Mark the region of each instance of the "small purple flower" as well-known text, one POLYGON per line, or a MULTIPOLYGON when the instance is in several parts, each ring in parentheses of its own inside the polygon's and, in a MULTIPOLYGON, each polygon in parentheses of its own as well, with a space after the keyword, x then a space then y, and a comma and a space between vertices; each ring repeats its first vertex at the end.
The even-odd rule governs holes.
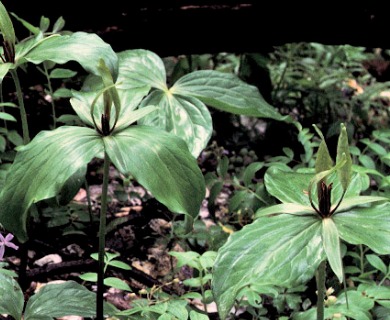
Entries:
POLYGON ((5 246, 18 250, 19 247, 13 243, 11 242, 14 237, 11 233, 8 233, 5 238, 0 232, 0 260, 2 260, 4 255, 5 250, 5 246))

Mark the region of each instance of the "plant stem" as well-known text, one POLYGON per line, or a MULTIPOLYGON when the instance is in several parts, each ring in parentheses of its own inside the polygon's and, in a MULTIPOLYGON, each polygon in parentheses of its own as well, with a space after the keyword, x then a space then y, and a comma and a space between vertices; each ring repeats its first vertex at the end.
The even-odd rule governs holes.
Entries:
POLYGON ((19 78, 16 70, 10 70, 11 75, 13 79, 15 85, 18 102, 20 113, 22 126, 23 138, 23 144, 26 145, 30 140, 29 130, 28 126, 26 110, 25 109, 23 95, 20 84, 19 78))
POLYGON ((106 152, 104 154, 103 181, 101 200, 100 220, 99 229, 99 244, 98 253, 99 251, 98 260, 98 276, 97 287, 96 310, 96 316, 97 320, 104 320, 104 313, 103 306, 104 302, 103 298, 104 288, 104 268, 105 246, 106 220, 107 208, 108 185, 110 160, 106 152))
POLYGON ((316 276, 317 294, 317 320, 324 320, 324 305, 325 293, 326 287, 325 289, 326 267, 326 260, 325 260, 323 261, 322 261, 317 270, 316 276))
POLYGON ((57 124, 56 123, 57 118, 56 117, 55 105, 54 101, 53 90, 51 83, 50 75, 49 74, 46 63, 44 61, 43 65, 44 69, 43 72, 47 80, 49 92, 51 99, 52 112, 53 122, 53 128, 55 129, 57 124))

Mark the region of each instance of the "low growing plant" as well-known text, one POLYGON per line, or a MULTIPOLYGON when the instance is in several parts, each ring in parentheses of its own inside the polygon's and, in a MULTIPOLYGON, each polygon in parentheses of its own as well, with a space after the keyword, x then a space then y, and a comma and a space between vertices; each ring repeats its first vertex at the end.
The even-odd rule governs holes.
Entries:
POLYGON ((389 215, 390 204, 387 198, 376 196, 361 196, 362 185, 360 176, 352 171, 352 163, 349 150, 346 128, 342 125, 338 142, 336 163, 334 166, 322 133, 318 131, 322 139, 317 152, 315 167, 315 173, 309 170, 285 171, 272 167, 268 169, 265 175, 265 184, 269 193, 281 203, 257 211, 256 220, 239 231, 232 234, 223 247, 219 250, 213 271, 212 290, 219 309, 220 319, 226 319, 239 292, 249 286, 263 287, 263 294, 274 292, 274 287, 292 287, 307 283, 316 273, 318 295, 317 306, 317 319, 324 320, 325 276, 325 268, 328 263, 340 283, 344 281, 342 258, 342 242, 356 245, 360 244, 368 246, 377 254, 386 254, 390 252, 389 215))

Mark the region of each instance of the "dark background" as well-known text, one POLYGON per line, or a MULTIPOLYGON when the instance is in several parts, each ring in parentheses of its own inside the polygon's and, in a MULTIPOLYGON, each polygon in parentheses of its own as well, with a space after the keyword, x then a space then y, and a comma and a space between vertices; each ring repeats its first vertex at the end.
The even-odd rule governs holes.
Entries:
POLYGON ((360 3, 346 1, 332 2, 273 1, 269 2, 259 1, 181 1, 177 0, 163 1, 135 1, 113 0, 102 2, 85 0, 49 1, 30 1, 2 0, 7 9, 35 25, 39 25, 39 20, 42 15, 50 18, 53 23, 60 15, 66 20, 66 29, 73 31, 86 31, 97 33, 117 51, 139 48, 151 50, 162 56, 186 54, 229 52, 235 53, 254 52, 267 52, 272 46, 292 42, 319 42, 325 44, 349 44, 358 46, 388 48, 390 44, 388 12, 383 4, 373 1, 360 3))

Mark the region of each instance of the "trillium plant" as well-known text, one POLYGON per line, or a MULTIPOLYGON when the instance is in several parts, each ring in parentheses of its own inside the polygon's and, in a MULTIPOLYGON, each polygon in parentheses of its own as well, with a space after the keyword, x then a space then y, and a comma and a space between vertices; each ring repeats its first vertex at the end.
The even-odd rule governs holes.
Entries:
MULTIPOLYGON (((91 105, 82 105, 85 112, 80 118, 88 118, 88 124, 92 124, 92 128, 64 126, 52 131, 44 131, 39 134, 28 144, 19 149, 0 196, 0 202, 5 205, 1 211, 2 223, 7 230, 12 230, 23 243, 28 237, 26 226, 28 208, 35 202, 56 196, 69 179, 80 171, 85 172, 85 167, 94 157, 104 159, 103 186, 100 217, 99 244, 98 300, 97 315, 103 316, 103 277, 105 240, 105 225, 107 201, 108 175, 110 162, 122 173, 126 175, 130 174, 173 212, 187 214, 190 218, 197 215, 205 193, 204 179, 195 159, 190 153, 184 141, 177 137, 159 129, 147 126, 131 125, 147 113, 155 111, 155 107, 151 106, 135 111, 120 107, 120 100, 109 70, 101 59, 99 67, 103 89, 96 96, 91 105)), ((81 110, 80 102, 76 110, 81 110)))
POLYGON ((314 172, 308 169, 295 171, 283 171, 275 167, 270 167, 265 174, 265 184, 268 192, 278 200, 278 204, 257 210, 255 221, 232 235, 218 252, 213 272, 212 289, 218 306, 221 319, 226 319, 239 293, 245 288, 256 286, 258 292, 268 294, 276 292, 275 287, 293 287, 304 284, 316 274, 318 296, 317 303, 317 319, 324 319, 325 277, 326 265, 328 264, 340 283, 344 282, 344 276, 342 260, 342 243, 367 246, 378 254, 390 254, 390 219, 389 215, 390 205, 385 197, 359 195, 363 190, 363 181, 359 174, 352 172, 352 162, 349 151, 347 132, 345 126, 341 125, 337 149, 336 163, 334 165, 322 133, 316 129, 322 139, 317 152, 314 172))

